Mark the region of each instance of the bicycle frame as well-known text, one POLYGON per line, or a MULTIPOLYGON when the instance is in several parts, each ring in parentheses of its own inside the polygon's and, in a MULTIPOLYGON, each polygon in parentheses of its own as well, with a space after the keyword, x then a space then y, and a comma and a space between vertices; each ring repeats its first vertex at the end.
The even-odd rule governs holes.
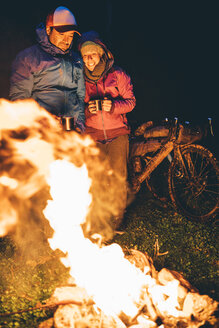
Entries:
POLYGON ((142 173, 138 176, 138 180, 141 184, 154 170, 171 152, 174 148, 174 141, 168 141, 161 149, 149 162, 142 173))
POLYGON ((171 134, 170 140, 165 143, 158 151, 156 155, 150 159, 150 160, 146 165, 142 172, 137 176, 132 177, 132 189, 134 193, 137 193, 140 189, 142 182, 145 181, 156 168, 172 151, 174 148, 175 143, 177 138, 176 134, 176 126, 175 128, 171 134))
POLYGON ((150 175, 165 158, 167 157, 170 163, 173 160, 171 155, 170 154, 174 149, 174 157, 178 157, 179 160, 182 164, 185 171, 186 172, 187 171, 185 167, 185 165, 180 152, 180 145, 176 142, 180 131, 178 124, 178 120, 175 120, 175 122, 173 126, 169 140, 158 150, 157 154, 150 159, 146 164, 145 168, 144 169, 138 176, 134 176, 132 180, 133 190, 134 192, 138 192, 140 188, 140 186, 150 175))

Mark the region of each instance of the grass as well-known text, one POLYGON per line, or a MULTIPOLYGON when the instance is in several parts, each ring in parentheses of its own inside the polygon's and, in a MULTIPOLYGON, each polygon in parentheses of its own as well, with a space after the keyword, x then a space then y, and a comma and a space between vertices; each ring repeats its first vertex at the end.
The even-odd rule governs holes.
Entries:
POLYGON ((147 193, 140 191, 135 201, 127 211, 123 229, 125 233, 114 238, 115 242, 119 243, 122 247, 135 248, 146 253, 153 258, 155 267, 158 271, 163 267, 180 272, 192 285, 198 289, 201 294, 207 294, 213 298, 218 300, 218 250, 219 246, 218 239, 218 228, 214 221, 210 223, 196 222, 189 220, 177 212, 170 203, 164 205, 160 202, 156 200, 147 193), (159 249, 160 254, 168 252, 166 255, 156 256, 155 251, 155 246, 158 241, 159 249))
MULTIPOLYGON (((198 288, 200 294, 206 294, 218 301, 218 243, 217 239, 218 235, 218 229, 216 224, 212 223, 204 223, 191 221, 176 212, 170 203, 163 205, 142 188, 134 201, 127 210, 122 228, 124 233, 120 235, 116 235, 112 241, 117 243, 127 249, 134 248, 146 253, 153 258, 155 267, 158 271, 163 267, 180 272, 194 287, 198 288), (158 256, 155 253, 155 245, 159 244, 159 252, 167 254, 158 256)), ((48 246, 45 247, 44 254, 37 261, 23 260, 19 250, 10 237, 0 238, 0 314, 10 313, 34 307, 41 302, 50 297, 54 289, 59 285, 64 283, 68 277, 68 270, 61 264, 56 255, 48 246)), ((0 327, 15 328, 33 328, 38 327, 39 323, 52 315, 52 310, 43 309, 35 311, 29 311, 4 317, 0 315, 0 327)))

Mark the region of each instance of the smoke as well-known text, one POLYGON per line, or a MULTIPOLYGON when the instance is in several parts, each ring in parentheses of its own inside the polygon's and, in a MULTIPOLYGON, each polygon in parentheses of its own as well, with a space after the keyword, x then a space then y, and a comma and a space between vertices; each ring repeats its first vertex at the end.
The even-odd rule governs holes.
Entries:
POLYGON ((50 195, 47 180, 50 164, 54 161, 61 159, 68 161, 78 167, 86 165, 91 183, 90 191, 92 200, 83 228, 85 236, 91 236, 95 233, 101 234, 106 239, 111 238, 113 233, 112 219, 119 214, 123 205, 123 181, 111 169, 104 155, 100 153, 95 144, 88 136, 80 135, 74 131, 64 132, 57 119, 42 108, 33 100, 23 100, 12 102, 0 98, 0 225, 0 237, 10 235, 22 251, 23 256, 37 257, 44 248, 53 231, 43 213, 50 195))

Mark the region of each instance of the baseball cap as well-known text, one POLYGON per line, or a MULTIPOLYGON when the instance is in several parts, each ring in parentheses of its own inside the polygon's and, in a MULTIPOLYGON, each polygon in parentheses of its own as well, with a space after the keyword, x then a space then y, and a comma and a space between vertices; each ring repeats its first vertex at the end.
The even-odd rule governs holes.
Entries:
POLYGON ((49 13, 46 19, 46 27, 54 27, 58 32, 73 31, 78 31, 76 20, 72 12, 67 8, 63 6, 60 6, 56 8, 56 9, 49 13))

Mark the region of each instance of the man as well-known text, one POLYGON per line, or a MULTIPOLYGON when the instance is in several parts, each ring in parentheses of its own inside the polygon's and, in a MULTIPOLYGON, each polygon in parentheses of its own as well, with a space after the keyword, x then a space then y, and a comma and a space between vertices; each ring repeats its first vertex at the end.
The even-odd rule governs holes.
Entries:
POLYGON ((9 98, 12 100, 32 98, 52 114, 61 117, 72 117, 76 128, 79 132, 84 130, 84 103, 85 89, 83 71, 83 63, 80 57, 77 53, 72 51, 73 38, 75 33, 81 34, 77 30, 77 24, 74 16, 68 8, 61 6, 48 14, 45 26, 42 22, 36 29, 37 40, 37 44, 30 47, 20 52, 16 57, 12 65, 12 69, 10 81, 10 87, 9 98))
POLYGON ((118 228, 123 218, 123 213, 126 206, 127 188, 127 164, 129 152, 129 140, 128 136, 130 132, 126 115, 127 113, 132 111, 136 104, 136 100, 133 91, 133 86, 129 77, 124 70, 118 67, 114 66, 114 59, 112 54, 100 39, 98 33, 93 31, 82 34, 79 43, 79 47, 84 63, 84 69, 86 90, 85 103, 85 132, 91 136, 97 143, 97 145, 107 157, 113 170, 119 176, 121 183, 120 187, 122 192, 121 197, 121 201, 122 205, 121 212, 115 224, 118 228))

